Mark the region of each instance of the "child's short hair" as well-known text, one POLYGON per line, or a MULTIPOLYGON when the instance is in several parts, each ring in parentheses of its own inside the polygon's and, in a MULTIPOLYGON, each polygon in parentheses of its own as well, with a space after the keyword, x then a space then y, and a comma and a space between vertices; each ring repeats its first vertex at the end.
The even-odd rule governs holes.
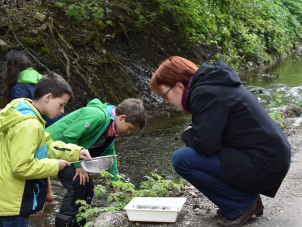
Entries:
POLYGON ((70 96, 68 103, 72 103, 74 100, 74 96, 72 90, 70 86, 65 80, 63 77, 53 72, 43 76, 38 82, 35 87, 33 100, 37 100, 44 96, 46 94, 51 93, 53 98, 61 97, 62 95, 67 94, 70 96))
POLYGON ((126 117, 125 122, 130 123, 137 127, 137 128, 141 130, 144 128, 146 121, 146 114, 143 101, 140 99, 131 98, 123 101, 117 106, 115 111, 117 116, 124 115, 122 114, 126 115, 126 117))

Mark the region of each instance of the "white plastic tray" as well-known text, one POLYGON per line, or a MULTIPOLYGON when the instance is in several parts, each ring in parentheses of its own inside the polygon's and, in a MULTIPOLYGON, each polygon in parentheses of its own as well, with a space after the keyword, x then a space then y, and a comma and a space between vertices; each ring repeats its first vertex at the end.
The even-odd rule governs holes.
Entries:
POLYGON ((130 221, 156 222, 176 222, 178 216, 187 198, 179 197, 134 197, 124 208, 127 213, 128 217, 130 221))

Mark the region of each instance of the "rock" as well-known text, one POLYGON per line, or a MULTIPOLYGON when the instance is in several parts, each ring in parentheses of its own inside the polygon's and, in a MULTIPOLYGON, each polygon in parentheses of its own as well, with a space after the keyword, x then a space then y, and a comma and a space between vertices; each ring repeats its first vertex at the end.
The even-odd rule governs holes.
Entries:
POLYGON ((193 198, 197 198, 197 195, 193 192, 189 192, 189 193, 192 197, 193 198))
POLYGON ((7 52, 8 48, 8 47, 7 43, 0 39, 0 52, 7 52))
POLYGON ((37 12, 35 15, 35 19, 41 22, 43 22, 45 20, 46 16, 44 14, 37 12))
POLYGON ((194 204, 196 205, 193 205, 193 210, 198 209, 196 208, 200 208, 200 206, 198 204, 194 204))
POLYGON ((45 31, 47 30, 47 25, 46 24, 42 24, 41 27, 42 30, 45 31))
POLYGON ((126 224, 128 221, 127 217, 126 212, 118 211, 110 211, 100 215, 94 222, 95 223, 90 224, 89 227, 110 227, 121 226, 125 226, 125 222, 126 224))
POLYGON ((37 28, 37 30, 38 34, 42 36, 44 33, 42 28, 41 27, 37 28))
POLYGON ((284 117, 287 118, 300 117, 302 113, 302 112, 301 108, 293 104, 290 104, 290 105, 286 107, 286 108, 282 114, 281 116, 284 118, 284 117))
POLYGON ((36 36, 38 34, 38 30, 34 29, 30 31, 29 30, 29 34, 32 36, 36 36))

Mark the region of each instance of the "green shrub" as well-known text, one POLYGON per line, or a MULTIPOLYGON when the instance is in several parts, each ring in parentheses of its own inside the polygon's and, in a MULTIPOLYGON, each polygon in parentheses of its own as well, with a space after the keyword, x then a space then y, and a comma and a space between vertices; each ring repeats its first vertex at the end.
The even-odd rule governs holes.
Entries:
MULTIPOLYGON (((163 197, 171 195, 174 191, 180 191, 181 187, 183 186, 184 180, 180 179, 181 180, 177 179, 177 183, 171 180, 165 180, 159 175, 151 171, 151 177, 146 175, 147 181, 142 182, 139 189, 135 189, 135 186, 131 183, 130 178, 125 179, 125 175, 117 176, 121 179, 118 181, 108 181, 112 175, 105 171, 100 173, 102 177, 104 177, 107 179, 107 184, 109 184, 116 188, 118 188, 119 192, 109 194, 106 202, 110 202, 115 201, 107 207, 103 208, 93 208, 84 201, 79 199, 75 204, 81 204, 79 211, 77 215, 77 222, 79 222, 84 218, 88 219, 85 226, 87 226, 93 222, 93 217, 101 213, 111 211, 123 211, 125 206, 130 202, 132 198, 137 197, 163 197)), ((106 186, 101 185, 97 185, 94 190, 95 196, 96 198, 101 194, 106 194, 106 186)))

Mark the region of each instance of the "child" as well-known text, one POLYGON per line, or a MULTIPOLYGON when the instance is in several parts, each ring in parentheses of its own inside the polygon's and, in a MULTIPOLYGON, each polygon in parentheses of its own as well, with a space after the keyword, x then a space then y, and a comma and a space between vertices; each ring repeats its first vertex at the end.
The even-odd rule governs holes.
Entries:
MULTIPOLYGON (((32 64, 28 58, 23 52, 19 51, 10 51, 7 55, 7 62, 4 74, 4 85, 3 98, 4 96, 3 103, 5 107, 12 99, 20 98, 26 98, 33 99, 34 91, 36 84, 42 77, 42 75, 32 68, 32 64)), ((44 115, 44 119, 46 122, 46 128, 55 122, 63 117, 63 114, 61 114, 57 117, 51 119, 44 115)))
MULTIPOLYGON (((4 90, 3 97, 4 95, 3 103, 5 107, 12 99, 22 98, 26 98, 33 99, 34 91, 36 84, 42 77, 42 75, 32 68, 32 65, 28 57, 21 51, 10 51, 7 55, 7 62, 4 74, 4 90)), ((43 119, 46 121, 46 128, 64 116, 61 114, 53 119, 51 119, 44 115, 43 119)), ((46 202, 53 202, 54 198, 51 189, 50 179, 48 177, 48 190, 46 202)))
POLYGON ((61 159, 71 161, 78 161, 79 157, 84 159, 91 158, 88 151, 78 146, 70 144, 66 144, 60 141, 53 142, 49 134, 44 131, 45 122, 42 117, 44 114, 51 118, 53 118, 64 112, 64 105, 73 100, 73 94, 71 88, 62 77, 54 73, 50 73, 40 79, 36 86, 34 93, 33 101, 24 98, 16 99, 7 105, 0 113, 0 186, 1 190, 0 197, 0 227, 16 226, 27 227, 28 225, 29 215, 41 210, 46 200, 47 188, 47 176, 56 176, 58 172, 71 164, 61 159), (48 156, 56 159, 47 159, 48 156))
MULTIPOLYGON (((103 104, 99 99, 94 99, 88 103, 87 107, 82 108, 71 113, 54 124, 46 130, 54 140, 60 140, 67 143, 72 143, 84 147, 89 150, 92 157, 96 157, 106 155, 115 155, 114 142, 115 137, 122 133, 128 133, 135 128, 142 129, 145 125, 146 115, 142 100, 138 99, 128 99, 123 101, 116 107, 106 103, 103 104)), ((65 226, 78 225, 84 225, 87 220, 82 220, 80 224, 73 221, 75 216, 78 212, 79 205, 74 205, 78 199, 86 200, 89 205, 93 196, 93 191, 94 185, 89 175, 78 165, 74 165, 64 169, 58 176, 63 185, 68 190, 63 200, 60 211, 56 216, 55 223, 56 226, 65 226)), ((117 160, 114 157, 114 164, 108 171, 115 176, 110 180, 118 180, 117 160)), ((116 189, 112 188, 112 192, 116 189)))

